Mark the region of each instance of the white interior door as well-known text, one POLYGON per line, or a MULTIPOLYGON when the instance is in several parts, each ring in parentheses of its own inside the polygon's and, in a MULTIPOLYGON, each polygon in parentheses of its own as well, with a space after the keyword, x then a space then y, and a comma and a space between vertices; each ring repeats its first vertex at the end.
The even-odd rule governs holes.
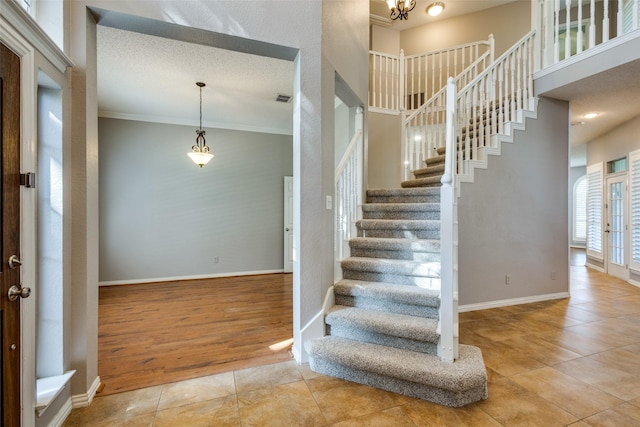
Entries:
POLYGON ((626 174, 606 178, 606 218, 605 229, 607 244, 606 265, 607 273, 620 278, 624 280, 628 280, 628 237, 627 214, 627 204, 626 200, 627 186, 626 184, 627 178, 626 174))
POLYGON ((284 242, 284 272, 293 272, 293 262, 294 258, 293 251, 293 238, 294 234, 293 229, 293 177, 289 176, 285 176, 284 179, 284 242))

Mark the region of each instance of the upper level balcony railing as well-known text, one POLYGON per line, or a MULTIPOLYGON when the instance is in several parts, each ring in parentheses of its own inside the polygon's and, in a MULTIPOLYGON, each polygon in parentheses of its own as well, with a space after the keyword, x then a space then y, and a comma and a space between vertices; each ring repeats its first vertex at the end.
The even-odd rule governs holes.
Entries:
POLYGON ((538 0, 538 32, 540 36, 541 61, 540 68, 546 68, 567 59, 614 39, 635 31, 639 28, 640 0, 538 0))

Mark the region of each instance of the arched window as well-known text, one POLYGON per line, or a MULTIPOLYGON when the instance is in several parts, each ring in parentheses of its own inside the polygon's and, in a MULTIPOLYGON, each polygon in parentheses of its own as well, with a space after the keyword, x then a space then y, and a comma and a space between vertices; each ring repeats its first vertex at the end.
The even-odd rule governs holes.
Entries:
POLYGON ((573 189, 573 242, 586 242, 587 220, 586 216, 587 212, 587 182, 586 175, 579 178, 575 183, 573 189))

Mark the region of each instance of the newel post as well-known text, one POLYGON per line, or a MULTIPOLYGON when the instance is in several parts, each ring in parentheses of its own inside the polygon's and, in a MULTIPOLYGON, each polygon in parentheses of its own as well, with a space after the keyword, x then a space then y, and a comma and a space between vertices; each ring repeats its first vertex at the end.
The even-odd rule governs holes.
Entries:
POLYGON ((449 78, 447 84, 445 172, 441 180, 441 285, 440 325, 440 342, 438 348, 439 357, 446 362, 453 363, 458 356, 458 324, 457 279, 457 239, 456 232, 457 222, 455 184, 456 178, 456 100, 457 96, 454 78, 449 78))

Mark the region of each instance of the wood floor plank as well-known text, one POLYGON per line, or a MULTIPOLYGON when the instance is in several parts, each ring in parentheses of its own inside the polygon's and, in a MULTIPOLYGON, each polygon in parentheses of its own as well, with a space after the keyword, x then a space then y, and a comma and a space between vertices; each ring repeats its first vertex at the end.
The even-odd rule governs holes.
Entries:
POLYGON ((99 291, 98 354, 100 379, 105 386, 100 395, 110 394, 242 368, 280 362, 291 358, 290 346, 276 350, 269 349, 271 345, 283 342, 292 337, 292 274, 270 274, 264 275, 151 283, 132 285, 101 287, 99 291))

